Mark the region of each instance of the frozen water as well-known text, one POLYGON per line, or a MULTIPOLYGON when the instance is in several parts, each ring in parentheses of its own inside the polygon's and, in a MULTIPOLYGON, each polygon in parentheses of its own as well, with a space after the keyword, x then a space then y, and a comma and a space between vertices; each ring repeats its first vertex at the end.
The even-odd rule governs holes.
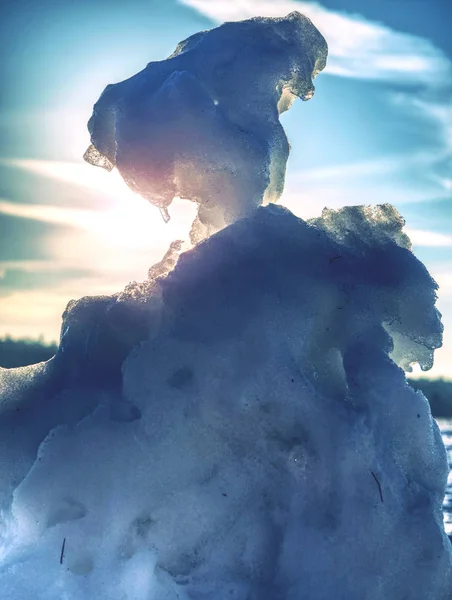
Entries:
POLYGON ((160 208, 165 219, 169 218, 167 209, 176 195, 199 203, 198 217, 192 227, 191 238, 196 241, 248 214, 255 206, 277 201, 283 191, 289 144, 278 115, 288 109, 297 96, 307 101, 314 93, 313 78, 326 66, 327 44, 310 20, 296 11, 284 18, 256 18, 241 22, 227 23, 217 28, 195 34, 180 44, 167 60, 149 63, 144 70, 125 81, 107 87, 95 105, 89 124, 92 144, 84 156, 88 162, 108 169, 117 168, 131 189, 160 208))
POLYGON ((212 599, 267 600, 449 600, 452 583, 452 547, 443 529, 441 506, 448 472, 445 450, 425 397, 408 386, 400 367, 417 360, 427 369, 441 340, 442 325, 435 306, 436 284, 410 250, 398 213, 388 205, 327 211, 308 223, 277 206, 263 207, 180 256, 181 244, 176 242, 146 282, 133 284, 113 297, 87 298, 70 304, 63 318, 61 347, 53 362, 19 371, 2 371, 2 490, 3 522, 0 573, 3 600, 107 599, 112 600, 212 599))
POLYGON ((414 362, 428 370, 442 338, 441 318, 435 307, 437 285, 412 253, 399 213, 388 205, 327 210, 309 223, 274 205, 259 207, 280 197, 289 145, 278 119, 296 95, 307 100, 313 93, 312 77, 326 65, 326 42, 308 19, 295 12, 283 19, 252 19, 197 34, 181 43, 169 60, 151 64, 128 81, 108 87, 95 106, 89 126, 93 140, 85 159, 110 170, 116 166, 130 186, 160 208, 165 219, 173 196, 183 196, 200 204, 191 234, 192 242, 222 229, 186 253, 183 241, 175 241, 144 282, 130 284, 120 294, 70 301, 64 314, 58 354, 46 364, 0 372, 0 585, 1 600, 450 600, 452 587, 452 547, 444 531, 441 509, 448 473, 445 449, 425 396, 408 386, 404 373, 414 362))

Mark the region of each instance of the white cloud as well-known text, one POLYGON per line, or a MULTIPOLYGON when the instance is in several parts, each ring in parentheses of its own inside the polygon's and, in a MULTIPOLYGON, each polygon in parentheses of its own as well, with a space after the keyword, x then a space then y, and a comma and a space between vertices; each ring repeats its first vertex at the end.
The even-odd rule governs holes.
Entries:
POLYGON ((127 200, 136 196, 128 187, 120 175, 116 170, 108 172, 103 169, 94 167, 85 162, 73 162, 27 159, 0 159, 0 164, 25 170, 40 176, 63 182, 111 197, 116 199, 127 200))
POLYGON ((452 235, 447 235, 432 231, 415 229, 407 229, 406 232, 414 246, 423 247, 452 247, 452 235))
POLYGON ((371 160, 340 165, 335 165, 306 170, 299 170, 292 177, 293 183, 299 182, 304 185, 309 182, 324 182, 330 180, 335 182, 339 180, 351 180, 360 177, 366 177, 386 175, 395 172, 399 172, 403 169, 422 168, 430 167, 437 159, 429 152, 412 152, 408 154, 396 154, 389 156, 377 157, 371 160))
POLYGON ((267 16, 280 17, 297 10, 309 17, 327 40, 329 47, 329 55, 326 73, 363 79, 379 80, 397 83, 408 83, 432 85, 449 79, 452 71, 451 63, 444 54, 428 40, 414 35, 395 31, 383 24, 369 21, 360 15, 330 10, 315 2, 281 0, 179 0, 183 4, 189 6, 216 22, 240 20, 257 16, 267 16))
POLYGON ((50 205, 28 204, 18 203, 0 199, 0 212, 7 215, 60 225, 66 225, 85 228, 88 229, 95 225, 96 220, 101 216, 93 211, 78 209, 66 208, 50 205))

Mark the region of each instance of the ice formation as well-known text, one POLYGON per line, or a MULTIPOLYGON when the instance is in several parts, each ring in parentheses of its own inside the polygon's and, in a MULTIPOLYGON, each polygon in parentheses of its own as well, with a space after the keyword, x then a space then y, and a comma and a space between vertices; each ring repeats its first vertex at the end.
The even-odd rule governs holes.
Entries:
POLYGON ((3 600, 46 600, 102 598, 110 600, 216 599, 355 600, 449 600, 452 587, 452 547, 443 529, 441 508, 448 470, 444 446, 425 397, 408 386, 399 365, 417 360, 427 369, 443 331, 435 304, 437 286, 410 250, 399 215, 390 206, 325 211, 321 217, 306 223, 282 208, 270 205, 229 227, 177 258, 177 244, 145 283, 129 285, 124 292, 111 297, 82 299, 69 305, 64 316, 59 354, 48 364, 16 371, 2 371, 2 490, 3 522, 0 585, 3 600))
POLYGON ((213 30, 197 33, 181 43, 167 60, 149 63, 144 70, 125 81, 107 87, 95 105, 89 124, 92 144, 84 155, 88 162, 109 169, 116 167, 131 189, 159 207, 168 219, 168 207, 176 195, 199 203, 198 217, 193 225, 191 237, 196 241, 244 216, 261 204, 277 201, 283 191, 289 144, 278 115, 288 109, 297 96, 307 101, 314 93, 313 78, 326 66, 327 44, 310 20, 296 11, 284 18, 256 18, 240 22, 227 23, 213 30))
POLYGON ((214 180, 222 191, 224 179, 211 175, 219 164, 229 174, 242 159, 246 143, 231 131, 233 98, 250 141, 245 170, 237 178, 245 205, 222 196, 211 212, 233 222, 187 252, 175 241, 143 283, 132 283, 120 294, 71 301, 64 313, 58 354, 44 365, 0 371, 0 588, 1 600, 451 600, 452 591, 452 546, 444 531, 441 508, 448 471, 445 449, 425 396, 408 386, 404 373, 415 361, 428 370, 442 338, 442 324, 435 306, 437 285, 413 254, 399 214, 390 205, 325 210, 319 218, 306 222, 276 204, 256 208, 258 193, 282 185, 283 168, 277 143, 273 155, 270 140, 285 139, 268 96, 267 76, 251 82, 257 54, 244 55, 242 43, 259 50, 262 68, 269 65, 269 79, 274 83, 274 62, 291 65, 301 40, 311 61, 309 70, 284 80, 296 94, 309 95, 311 87, 304 87, 324 45, 313 26, 297 14, 281 20, 253 20, 190 37, 167 62, 156 63, 128 82, 106 90, 91 122, 96 159, 119 166, 139 190, 159 151, 164 177, 151 179, 164 209, 176 191, 165 174, 183 163, 173 154, 177 128, 170 125, 171 109, 187 140, 183 153, 191 170, 180 176, 194 200, 196 186, 214 195, 214 180), (209 154, 212 170, 193 149, 207 148, 194 131, 205 106, 218 144, 209 154), (155 138, 141 138, 141 116, 157 103, 164 112, 148 112, 153 127, 162 126, 155 138), (253 154, 263 123, 274 133, 260 139, 270 159, 253 154), (301 26, 307 34, 286 46, 288 34, 301 26), (134 97, 137 85, 159 92, 134 97), (185 69, 202 63, 202 74, 185 69), (260 100, 264 113, 253 121, 260 100))

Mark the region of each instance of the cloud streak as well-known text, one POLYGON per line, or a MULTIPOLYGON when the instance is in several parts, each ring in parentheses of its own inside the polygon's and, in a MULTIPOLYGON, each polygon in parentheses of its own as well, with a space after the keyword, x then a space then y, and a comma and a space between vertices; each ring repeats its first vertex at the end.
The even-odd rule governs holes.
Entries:
POLYGON ((84 162, 70 162, 50 160, 20 159, 0 159, 0 165, 21 169, 39 176, 65 183, 100 194, 109 196, 114 199, 125 200, 138 197, 127 186, 119 174, 116 170, 110 173, 100 168, 94 168, 90 165, 84 162))
POLYGON ((420 247, 438 247, 436 248, 452 247, 452 235, 447 235, 432 231, 416 229, 410 229, 410 228, 405 231, 410 238, 413 245, 420 247))
POLYGON ((306 170, 300 170, 291 178, 294 182, 298 181, 304 184, 308 182, 324 182, 328 180, 338 181, 354 179, 358 177, 366 177, 387 175, 393 173, 398 173, 403 170, 416 169, 420 168, 425 169, 430 167, 438 160, 430 154, 432 152, 412 152, 408 154, 396 154, 389 156, 377 157, 371 160, 341 165, 335 165, 306 170))
POLYGON ((414 35, 395 31, 383 24, 369 21, 359 15, 333 11, 313 2, 281 0, 195 0, 178 0, 183 4, 192 8, 216 22, 233 21, 259 16, 283 16, 295 10, 300 11, 311 19, 328 41, 329 55, 326 73, 334 75, 404 84, 415 84, 436 85, 450 78, 452 67, 450 62, 443 52, 428 40, 414 35))
POLYGON ((96 227, 101 219, 101 215, 93 211, 78 209, 60 207, 51 205, 27 204, 12 202, 4 199, 0 199, 0 213, 10 216, 21 218, 30 219, 52 224, 71 226, 86 229, 91 229, 96 227))

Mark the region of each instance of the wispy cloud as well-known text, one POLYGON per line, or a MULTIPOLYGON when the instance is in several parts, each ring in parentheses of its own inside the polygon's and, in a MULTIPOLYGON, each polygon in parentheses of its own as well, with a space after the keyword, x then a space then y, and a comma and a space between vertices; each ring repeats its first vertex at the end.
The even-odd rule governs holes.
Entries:
POLYGON ((292 177, 293 182, 299 181, 304 184, 311 182, 319 181, 324 182, 330 180, 336 181, 360 177, 379 176, 383 175, 387 176, 392 173, 410 169, 429 168, 437 159, 431 155, 431 152, 413 152, 406 154, 401 153, 388 156, 378 157, 370 160, 342 165, 335 165, 306 170, 298 170, 292 177))
POLYGON ((432 231, 407 228, 406 232, 414 246, 422 247, 452 247, 452 235, 447 235, 432 231))
POLYGON ((216 22, 240 20, 257 16, 267 16, 280 17, 297 10, 309 17, 326 38, 329 46, 329 57, 326 73, 336 75, 401 83, 424 83, 428 85, 445 81, 450 75, 452 70, 450 62, 445 55, 428 40, 417 36, 395 31, 381 23, 372 22, 359 15, 330 10, 315 2, 282 0, 197 0, 179 0, 183 4, 189 6, 216 22))
POLYGON ((127 186, 117 171, 109 172, 99 168, 94 168, 90 165, 84 162, 74 162, 47 160, 23 159, 0 159, 0 165, 21 169, 39 176, 69 184, 87 190, 111 197, 113 199, 119 199, 122 201, 137 197, 127 186))
POLYGON ((0 198, 0 213, 20 218, 30 219, 53 224, 78 227, 89 229, 95 228, 101 217, 98 213, 92 211, 62 207, 51 205, 29 204, 25 204, 8 201, 0 198))
POLYGON ((433 142, 429 151, 429 164, 424 165, 425 174, 435 186, 439 186, 445 196, 452 199, 452 76, 446 81, 430 87, 415 94, 406 91, 394 93, 390 97, 390 101, 398 105, 403 114, 411 114, 414 123, 416 123, 418 128, 422 128, 429 133, 433 142))

